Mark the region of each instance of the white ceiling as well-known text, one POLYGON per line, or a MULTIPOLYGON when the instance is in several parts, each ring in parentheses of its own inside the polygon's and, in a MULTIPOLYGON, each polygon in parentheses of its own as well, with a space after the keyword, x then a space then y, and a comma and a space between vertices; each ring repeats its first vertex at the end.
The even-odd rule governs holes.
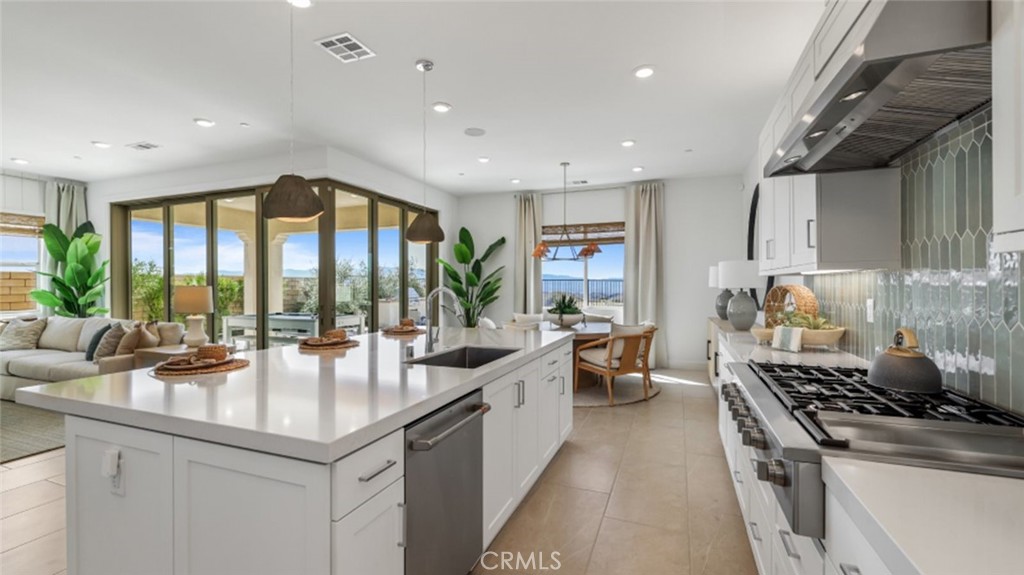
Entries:
POLYGON ((288 149, 288 12, 295 12, 296 147, 330 145, 417 179, 421 168, 420 73, 413 68, 416 59, 429 56, 437 65, 429 75, 429 103, 440 99, 455 105, 449 114, 429 113, 428 183, 457 194, 555 188, 561 185, 560 161, 570 161, 569 180, 586 179, 593 185, 645 179, 740 173, 755 150, 757 135, 822 10, 822 1, 561 3, 419 2, 316 3, 304 11, 277 2, 48 2, 2 3, 2 167, 89 181, 286 153, 288 149), (379 54, 374 58, 348 65, 330 57, 312 41, 348 31, 379 54), (654 65, 655 76, 641 82, 630 72, 641 63, 654 65), (124 146, 144 139, 162 148, 141 153, 124 146), (194 116, 214 119, 217 126, 203 130, 192 123, 194 116), (466 137, 462 131, 471 126, 488 130, 483 138, 466 137), (108 151, 92 147, 93 139, 114 144, 108 151), (624 138, 638 141, 631 150, 619 146, 624 138), (12 156, 31 160, 26 167, 11 163, 12 156), (490 156, 490 164, 479 164, 477 156, 490 156), (630 170, 637 164, 647 168, 639 175, 630 170))

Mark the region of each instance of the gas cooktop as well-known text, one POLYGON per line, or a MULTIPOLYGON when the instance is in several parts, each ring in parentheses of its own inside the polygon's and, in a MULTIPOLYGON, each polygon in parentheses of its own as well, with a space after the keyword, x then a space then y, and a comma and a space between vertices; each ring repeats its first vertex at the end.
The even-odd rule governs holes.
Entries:
POLYGON ((871 385, 867 380, 867 370, 859 369, 751 362, 757 375, 780 401, 821 445, 846 448, 847 440, 830 436, 817 414, 827 412, 974 424, 1024 428, 1024 418, 1017 415, 950 390, 935 394, 925 394, 892 390, 871 385))

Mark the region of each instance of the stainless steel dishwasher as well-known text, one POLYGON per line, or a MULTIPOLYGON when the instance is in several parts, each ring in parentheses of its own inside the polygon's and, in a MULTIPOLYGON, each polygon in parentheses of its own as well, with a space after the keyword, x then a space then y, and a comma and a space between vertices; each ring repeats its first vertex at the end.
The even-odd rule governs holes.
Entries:
POLYGON ((454 402, 406 427, 405 499, 407 516, 406 571, 407 575, 458 575, 470 572, 483 550, 482 482, 483 416, 491 409, 482 399, 482 392, 477 391, 454 402))

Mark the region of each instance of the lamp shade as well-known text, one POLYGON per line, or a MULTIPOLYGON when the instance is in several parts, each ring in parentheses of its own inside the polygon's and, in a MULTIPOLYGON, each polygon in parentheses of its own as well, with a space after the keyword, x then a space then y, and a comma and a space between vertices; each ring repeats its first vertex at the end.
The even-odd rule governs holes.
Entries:
POLYGON ((189 314, 208 314, 214 312, 212 286, 175 286, 174 291, 173 304, 175 312, 189 314))
POLYGON ((406 238, 409 242, 425 244, 444 241, 445 235, 435 215, 429 212, 422 212, 417 215, 407 229, 406 234, 406 238))
POLYGON ((708 288, 717 288, 719 279, 718 276, 719 272, 717 266, 709 266, 708 288))
POLYGON ((288 222, 306 222, 314 220, 324 212, 323 202, 306 179, 300 176, 287 174, 279 177, 267 194, 263 202, 263 217, 267 219, 277 219, 288 222))
POLYGON ((763 284, 763 280, 759 275, 759 262, 752 260, 731 260, 718 262, 718 287, 725 288, 729 288, 744 289, 755 288, 763 284))

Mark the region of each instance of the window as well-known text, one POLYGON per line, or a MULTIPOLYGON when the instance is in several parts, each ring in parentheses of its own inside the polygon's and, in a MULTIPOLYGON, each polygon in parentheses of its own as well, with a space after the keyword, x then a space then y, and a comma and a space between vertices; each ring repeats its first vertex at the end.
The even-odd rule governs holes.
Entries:
POLYGON ((573 250, 577 253, 590 244, 596 244, 600 250, 592 256, 574 261, 545 261, 542 265, 542 279, 544 306, 550 305, 554 297, 566 293, 580 300, 580 306, 613 315, 616 321, 622 321, 624 257, 624 222, 595 224, 577 224, 566 226, 567 241, 563 232, 563 225, 543 226, 543 240, 550 246, 552 256, 558 247, 558 257, 570 258, 573 250))
POLYGON ((39 216, 29 216, 14 214, 0 213, 0 313, 17 312, 36 309, 36 304, 27 294, 36 287, 36 272, 40 267, 42 243, 40 237, 44 219, 39 216))

